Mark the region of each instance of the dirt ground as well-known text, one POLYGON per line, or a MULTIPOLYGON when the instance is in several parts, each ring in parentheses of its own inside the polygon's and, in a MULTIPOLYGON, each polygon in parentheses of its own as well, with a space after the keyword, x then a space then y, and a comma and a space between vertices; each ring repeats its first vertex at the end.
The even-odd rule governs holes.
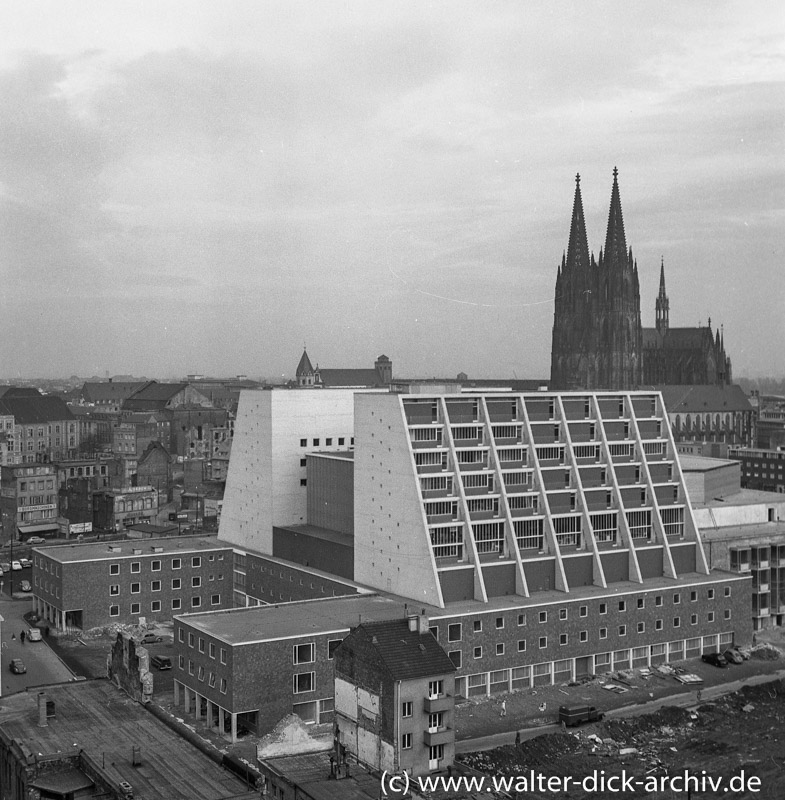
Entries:
MULTIPOLYGON (((682 775, 686 769, 694 776, 722 777, 726 784, 735 775, 760 778, 760 791, 722 792, 698 785, 690 794, 691 798, 727 797, 778 800, 785 798, 785 681, 780 680, 749 687, 690 709, 668 706, 655 713, 627 719, 610 719, 569 732, 542 735, 523 743, 458 757, 460 762, 490 775, 523 776, 534 770, 549 776, 567 776, 579 780, 603 769, 606 776, 622 774, 622 770, 642 781, 652 777, 682 775)), ((571 800, 582 800, 589 797, 646 798, 650 800, 670 800, 688 795, 658 783, 658 790, 648 792, 645 784, 637 784, 634 791, 617 793, 585 791, 573 784, 568 795, 571 800)), ((543 800, 557 796, 552 792, 533 791, 518 795, 527 800, 543 800)))

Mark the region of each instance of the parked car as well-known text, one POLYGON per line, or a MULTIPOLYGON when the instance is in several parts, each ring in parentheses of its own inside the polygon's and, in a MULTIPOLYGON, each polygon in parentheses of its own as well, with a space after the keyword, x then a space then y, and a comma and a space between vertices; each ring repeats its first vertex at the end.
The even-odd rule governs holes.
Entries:
POLYGON ((14 571, 20 571, 23 569, 22 565, 19 561, 15 560, 11 562, 11 569, 14 571))
POLYGON ((32 545, 45 543, 45 538, 37 536, 33 536, 27 539, 26 543, 32 545))
POLYGON ((32 562, 30 559, 26 558, 20 558, 19 561, 23 568, 28 568, 32 566, 32 562))
POLYGON ((155 655, 150 658, 151 665, 155 667, 160 670, 165 670, 172 669, 172 665, 171 658, 167 656, 155 655))
POLYGON ((702 655, 702 661, 717 667, 723 668, 728 666, 728 663, 724 656, 720 653, 708 653, 702 655))
POLYGON ((727 661, 731 664, 740 664, 744 662, 744 659, 741 653, 737 649, 731 648, 725 651, 724 651, 723 655, 727 661))
POLYGON ((4 573, 6 572, 10 572, 11 570, 11 564, 8 562, 0 562, 0 568, 4 573))
POLYGON ((163 641, 162 637, 152 632, 148 632, 143 635, 141 639, 141 644, 145 645, 148 644, 158 643, 163 641))
POLYGON ((31 592, 32 588, 30 582, 26 580, 22 580, 20 584, 20 588, 19 586, 21 592, 31 592))
POLYGON ((23 674, 27 672, 26 667, 21 659, 15 658, 11 660, 9 667, 12 673, 17 674, 23 674))
POLYGON ((29 641, 33 642, 38 641, 42 641, 42 637, 41 630, 35 627, 30 627, 27 632, 27 637, 29 641))

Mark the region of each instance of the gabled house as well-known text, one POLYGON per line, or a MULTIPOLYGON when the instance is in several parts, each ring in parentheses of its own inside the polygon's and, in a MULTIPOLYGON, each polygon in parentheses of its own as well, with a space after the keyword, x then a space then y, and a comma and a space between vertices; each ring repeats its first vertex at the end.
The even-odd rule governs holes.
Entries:
POLYGON ((335 651, 335 737, 347 753, 374 770, 405 771, 415 776, 445 769, 453 764, 454 756, 454 696, 456 667, 430 631, 428 617, 423 614, 397 620, 362 623, 351 631, 335 651))

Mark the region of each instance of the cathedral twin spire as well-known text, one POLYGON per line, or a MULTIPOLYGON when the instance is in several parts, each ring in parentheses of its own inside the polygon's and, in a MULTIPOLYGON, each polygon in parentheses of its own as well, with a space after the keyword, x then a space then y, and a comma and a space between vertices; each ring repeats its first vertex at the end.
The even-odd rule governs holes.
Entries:
POLYGON ((627 246, 618 183, 618 171, 615 167, 605 246, 597 263, 589 250, 580 185, 580 175, 576 176, 576 186, 567 252, 557 275, 553 337, 551 381, 553 388, 568 389, 634 389, 641 384, 642 342, 637 267, 627 246))

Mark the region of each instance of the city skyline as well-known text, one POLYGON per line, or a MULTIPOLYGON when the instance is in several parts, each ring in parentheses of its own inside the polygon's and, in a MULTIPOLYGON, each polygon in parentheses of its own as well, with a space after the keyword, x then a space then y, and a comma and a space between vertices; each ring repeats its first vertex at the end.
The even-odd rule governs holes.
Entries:
POLYGON ((556 268, 567 245, 575 175, 579 171, 590 247, 597 255, 604 239, 614 166, 618 169, 627 240, 639 265, 643 326, 652 326, 661 258, 664 262, 673 326, 721 325, 736 378, 785 374, 782 317, 782 162, 785 97, 784 21, 778 3, 696 3, 663 11, 660 4, 399 3, 99 3, 9 2, 0 9, 0 262, 2 330, 0 360, 4 376, 247 374, 292 377, 304 343, 320 366, 370 366, 381 352, 391 357, 397 376, 548 377, 556 268))

